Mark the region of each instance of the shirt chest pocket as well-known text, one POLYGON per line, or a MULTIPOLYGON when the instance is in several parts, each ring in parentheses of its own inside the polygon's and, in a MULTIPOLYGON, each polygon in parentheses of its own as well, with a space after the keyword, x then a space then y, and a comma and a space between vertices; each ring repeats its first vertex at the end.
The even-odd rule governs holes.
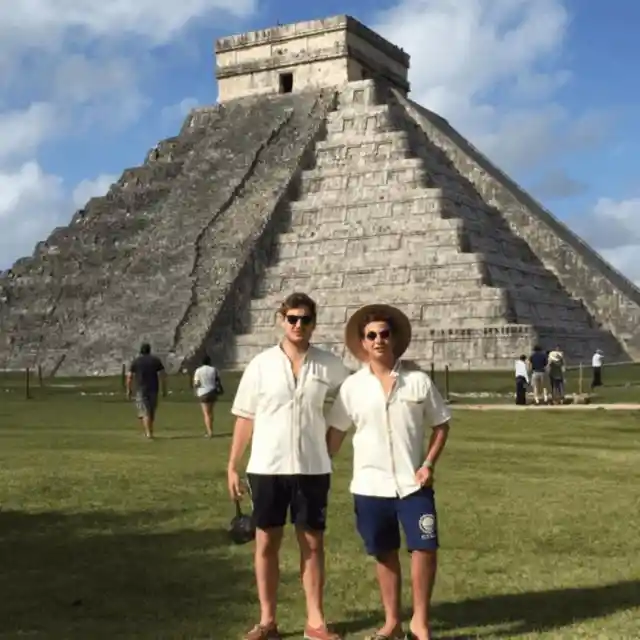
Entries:
POLYGON ((304 387, 304 393, 305 397, 310 404, 321 407, 323 406, 328 393, 330 389, 330 384, 328 380, 320 376, 313 374, 307 376, 304 387))
POLYGON ((424 395, 413 389, 409 388, 403 388, 398 391, 396 395, 395 402, 398 408, 411 424, 412 423, 417 426, 421 425, 424 418, 426 399, 424 395))

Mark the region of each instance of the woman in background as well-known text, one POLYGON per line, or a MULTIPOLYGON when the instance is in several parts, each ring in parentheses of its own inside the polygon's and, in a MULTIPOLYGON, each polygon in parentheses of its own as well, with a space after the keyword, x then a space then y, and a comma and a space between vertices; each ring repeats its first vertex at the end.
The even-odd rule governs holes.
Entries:
POLYGON ((224 392, 222 386, 219 374, 216 368, 211 365, 211 359, 207 354, 203 358, 201 366, 195 370, 193 380, 193 387, 195 388, 197 397, 201 404, 206 432, 206 437, 210 438, 213 437, 213 408, 218 396, 224 392))

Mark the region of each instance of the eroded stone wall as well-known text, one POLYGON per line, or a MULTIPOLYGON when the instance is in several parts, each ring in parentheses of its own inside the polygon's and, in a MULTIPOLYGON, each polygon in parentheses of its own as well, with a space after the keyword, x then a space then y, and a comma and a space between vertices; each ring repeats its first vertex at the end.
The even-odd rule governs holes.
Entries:
MULTIPOLYGON (((430 142, 441 150, 460 174, 473 185, 485 203, 499 212, 511 233, 522 240, 544 268, 555 276, 562 287, 577 303, 582 305, 605 332, 610 332, 620 344, 627 357, 640 358, 640 290, 617 271, 495 166, 439 116, 393 92, 395 100, 405 108, 407 113, 420 127, 430 142)), ((495 265, 494 270, 498 272, 499 266, 495 265)))

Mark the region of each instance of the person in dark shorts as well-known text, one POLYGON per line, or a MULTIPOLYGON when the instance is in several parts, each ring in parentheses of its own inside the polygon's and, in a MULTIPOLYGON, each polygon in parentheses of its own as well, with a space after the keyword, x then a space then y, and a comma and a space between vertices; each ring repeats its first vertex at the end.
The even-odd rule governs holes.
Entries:
POLYGON ((218 370, 212 366, 211 358, 206 354, 202 360, 202 365, 195 370, 193 378, 193 386, 196 392, 196 396, 201 405, 207 438, 213 437, 213 411, 215 402, 224 391, 218 370))
POLYGON ((565 373, 565 366, 564 355, 559 346, 558 346, 548 354, 548 372, 551 389, 551 399, 553 404, 563 404, 565 393, 564 381, 565 373))
POLYGON ((166 398, 166 374, 164 366, 161 360, 151 353, 151 346, 147 343, 143 343, 140 348, 140 354, 134 359, 130 365, 127 377, 127 395, 130 400, 133 393, 134 382, 136 393, 136 404, 139 418, 143 425, 146 437, 152 440, 154 433, 154 424, 158 401, 159 391, 162 387, 162 395, 166 398))
POLYGON ((228 465, 229 494, 235 501, 241 496, 242 488, 238 468, 247 446, 251 443, 251 453, 246 472, 253 505, 253 517, 256 528, 255 547, 255 567, 260 607, 260 621, 245 634, 245 640, 276 640, 281 638, 276 619, 280 548, 287 516, 295 527, 301 559, 301 576, 307 611, 304 637, 310 640, 340 640, 327 626, 323 606, 324 576, 324 537, 332 467, 327 448, 324 403, 328 395, 334 393, 350 372, 338 357, 309 343, 316 324, 316 303, 304 293, 293 293, 283 302, 278 313, 284 334, 281 342, 254 357, 244 371, 232 407, 232 413, 236 418, 228 465))
POLYGON ((361 308, 352 315, 347 323, 344 341, 349 351, 365 365, 344 382, 329 413, 327 441, 330 455, 336 455, 351 426, 355 427, 353 438, 353 472, 350 490, 353 495, 356 526, 367 553, 374 558, 385 620, 383 625, 372 637, 378 640, 431 640, 430 621, 431 601, 437 570, 437 550, 439 546, 438 521, 434 490, 435 466, 448 438, 450 411, 427 373, 401 359, 411 341, 411 323, 403 311, 389 305, 373 304, 361 308), (409 631, 405 637, 402 627, 401 594, 402 573, 400 560, 401 528, 405 535, 407 549, 410 553, 413 611, 409 631))

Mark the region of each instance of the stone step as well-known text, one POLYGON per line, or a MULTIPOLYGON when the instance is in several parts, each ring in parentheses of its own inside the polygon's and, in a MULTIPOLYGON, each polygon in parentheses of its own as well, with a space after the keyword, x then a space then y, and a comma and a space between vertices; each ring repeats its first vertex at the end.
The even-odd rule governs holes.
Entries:
MULTIPOLYGON (((466 291, 482 286, 484 282, 484 273, 481 258, 470 254, 461 254, 450 257, 445 264, 430 264, 416 256, 406 257, 395 264, 393 259, 385 261, 369 254, 363 254, 354 258, 341 269, 335 269, 335 257, 311 256, 292 259, 274 267, 268 268, 264 278, 254 287, 254 295, 259 296, 274 293, 285 296, 294 291, 306 291, 310 293, 317 289, 331 288, 352 290, 364 286, 390 284, 400 287, 414 283, 419 283, 426 287, 441 287, 443 282, 449 287, 456 287, 466 291), (462 262, 463 258, 469 258, 468 262, 462 262)), ((388 257, 391 258, 396 252, 390 252, 388 257)))
POLYGON ((292 211, 288 228, 290 232, 301 232, 320 227, 338 225, 364 225, 395 222, 399 220, 405 220, 408 224, 413 218, 432 231, 457 230, 463 228, 463 223, 460 219, 449 216, 447 211, 440 208, 448 206, 446 201, 424 199, 420 200, 370 202, 346 206, 336 205, 321 208, 316 206, 307 210, 292 211))
POLYGON ((440 242, 445 244, 459 241, 458 233, 462 228, 462 222, 458 220, 447 220, 431 215, 425 215, 401 219, 397 217, 372 218, 359 221, 328 221, 316 226, 296 224, 292 225, 289 232, 281 234, 278 239, 278 246, 301 242, 315 242, 329 239, 346 238, 358 238, 374 236, 381 234, 400 233, 409 235, 418 234, 425 234, 425 246, 431 246, 440 242))
MULTIPOLYGON (((426 188, 426 174, 420 170, 407 170, 415 171, 418 178, 401 183, 393 183, 361 186, 356 188, 352 185, 347 188, 335 184, 342 178, 331 178, 336 182, 332 188, 324 188, 311 192, 302 189, 300 193, 301 197, 310 198, 316 203, 328 206, 337 202, 343 202, 348 199, 354 201, 359 199, 366 200, 377 198, 381 200, 392 200, 400 197, 408 190, 417 190, 426 188)), ((318 189, 318 184, 314 188, 318 189)))
POLYGON ((409 158, 399 160, 372 163, 366 166, 340 167, 325 167, 302 172, 300 183, 300 195, 310 194, 332 190, 358 190, 362 188, 370 187, 411 184, 416 182, 423 183, 426 187, 428 175, 420 160, 409 158))
MULTIPOLYGON (((423 228, 412 232, 402 232, 391 229, 385 230, 381 228, 379 232, 359 235, 348 235, 320 238, 300 238, 298 234, 285 234, 276 241, 274 248, 278 259, 287 261, 298 257, 331 255, 348 259, 368 252, 401 252, 405 256, 412 254, 422 256, 423 262, 428 262, 436 251, 440 257, 453 257, 462 251, 459 235, 450 231, 431 232, 423 228)), ((385 256, 379 256, 383 261, 385 256)))
MULTIPOLYGON (((363 195, 362 191, 356 193, 348 192, 333 194, 330 202, 326 201, 322 193, 309 194, 299 200, 290 203, 290 209, 293 213, 300 212, 314 212, 328 208, 349 207, 368 207, 374 205, 382 207, 398 205, 420 201, 416 206, 417 212, 440 211, 434 203, 442 201, 445 196, 442 189, 422 187, 418 188, 406 188, 402 185, 373 191, 367 195, 363 195), (426 200, 429 204, 423 204, 426 200)), ((391 213, 381 215, 395 215, 398 210, 391 209, 391 213)))
POLYGON ((338 165, 357 166, 367 163, 402 159, 411 157, 407 133, 396 131, 390 131, 375 134, 365 139, 357 139, 351 142, 344 140, 329 140, 318 142, 316 146, 316 163, 318 167, 333 166, 338 165))
MULTIPOLYGON (((400 287, 394 284, 379 284, 375 285, 363 283, 361 286, 352 288, 338 288, 330 287, 314 289, 310 294, 319 307, 325 308, 333 306, 348 306, 354 309, 377 300, 383 300, 391 304, 405 305, 414 303, 419 304, 441 304, 473 302, 493 302, 506 298, 506 293, 501 289, 481 285, 467 290, 461 287, 426 288, 422 283, 408 283, 400 287)), ((265 296, 252 299, 249 306, 251 312, 257 311, 275 313, 279 307, 283 296, 276 294, 270 294, 265 296)))
POLYGON ((393 122, 388 104, 384 104, 362 108, 346 108, 330 113, 327 119, 327 140, 334 141, 346 139, 356 139, 360 137, 366 137, 387 131, 395 131, 399 129, 393 122))
POLYGON ((365 109, 381 103, 381 90, 373 80, 362 80, 348 83, 341 90, 338 96, 338 101, 339 109, 351 108, 355 109, 361 108, 365 109))

